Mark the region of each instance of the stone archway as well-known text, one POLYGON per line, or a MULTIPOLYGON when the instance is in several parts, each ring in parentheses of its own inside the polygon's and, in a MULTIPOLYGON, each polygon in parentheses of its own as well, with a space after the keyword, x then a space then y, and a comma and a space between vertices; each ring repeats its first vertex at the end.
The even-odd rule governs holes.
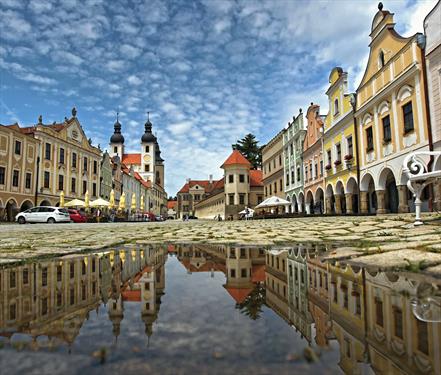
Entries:
POLYGON ((298 197, 297 200, 298 213, 304 213, 305 211, 305 203, 304 205, 305 200, 303 192, 300 192, 298 197))
POLYGON ((289 205, 286 205, 285 210, 286 213, 292 213, 291 202, 291 199, 289 195, 287 195, 286 198, 287 201, 291 203, 289 205))
POLYGON ((335 188, 336 213, 341 214, 346 214, 347 210, 346 209, 346 204, 344 187, 342 181, 338 181, 335 188))
POLYGON ((313 214, 314 212, 313 207, 314 209, 314 198, 312 193, 310 189, 306 194, 305 204, 305 208, 306 214, 313 214))
POLYGON ((51 202, 48 200, 45 200, 41 201, 39 206, 52 206, 51 202))
POLYGON ((293 194, 292 197, 291 209, 293 213, 299 213, 299 210, 297 198, 295 194, 293 194))
POLYGON ((335 200, 334 193, 333 189, 332 184, 328 184, 327 188, 326 189, 326 202, 325 206, 326 208, 325 213, 328 214, 334 214, 335 212, 335 200))
POLYGON ((377 197, 374 180, 370 173, 366 173, 361 179, 360 186, 360 213, 364 214, 371 213, 375 213, 377 208, 377 197))
POLYGON ((12 198, 8 200, 5 207, 6 217, 6 221, 11 222, 12 222, 15 220, 15 216, 19 213, 19 209, 16 201, 14 201, 16 200, 12 198))
POLYGON ((377 195, 378 200, 378 204, 377 213, 381 214, 388 213, 398 213, 399 200, 398 191, 396 180, 394 175, 392 171, 388 168, 384 168, 379 175, 377 195))
POLYGON ((358 185, 355 179, 356 178, 351 177, 347 182, 346 187, 346 195, 345 193, 346 204, 347 214, 358 214, 359 212, 358 201, 358 185))
POLYGON ((319 214, 323 214, 324 212, 324 192, 322 188, 320 187, 318 188, 317 189, 315 195, 315 201, 314 212, 319 214))
POLYGON ((26 201, 23 201, 20 207, 20 212, 26 211, 27 210, 33 207, 33 203, 29 200, 24 200, 26 201))

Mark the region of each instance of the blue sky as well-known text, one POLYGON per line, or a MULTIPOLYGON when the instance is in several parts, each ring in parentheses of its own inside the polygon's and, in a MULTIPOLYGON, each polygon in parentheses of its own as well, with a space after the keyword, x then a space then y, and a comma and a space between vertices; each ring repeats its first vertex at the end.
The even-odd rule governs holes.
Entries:
MULTIPOLYGON (((359 83, 366 63, 371 23, 377 8, 377 1, 284 1, 225 1, 221 0, 175 1, 137 0, 45 1, 1 0, 0 5, 0 123, 9 124, 16 121, 23 125, 35 124, 40 113, 45 124, 63 120, 76 105, 79 120, 94 143, 107 148, 118 108, 128 151, 138 152, 147 111, 151 111, 151 117, 166 163, 166 189, 173 196, 187 178, 202 179, 209 175, 222 176, 219 167, 231 150, 231 144, 249 132, 254 133, 263 144, 277 133, 301 107, 305 110, 311 101, 321 104, 323 114, 327 111, 326 87, 330 70, 337 65, 348 71, 351 89, 359 83)), ((418 1, 386 1, 383 8, 394 12, 397 30, 407 36, 423 29, 423 17, 436 5, 436 0, 418 1)))

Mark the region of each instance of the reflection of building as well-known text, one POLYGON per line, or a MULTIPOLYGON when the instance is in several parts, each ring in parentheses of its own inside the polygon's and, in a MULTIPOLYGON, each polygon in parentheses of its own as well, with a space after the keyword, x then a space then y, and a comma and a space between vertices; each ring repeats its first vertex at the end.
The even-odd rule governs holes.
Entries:
POLYGON ((363 273, 363 269, 354 269, 350 266, 342 267, 337 264, 328 266, 330 283, 329 290, 329 300, 333 331, 339 343, 340 349, 340 360, 339 364, 343 371, 350 374, 359 373, 364 366, 367 360, 365 342, 365 315, 364 296, 363 273))
POLYGON ((311 282, 308 276, 307 260, 310 256, 309 252, 315 251, 303 245, 298 245, 289 249, 287 263, 288 261, 288 295, 289 317, 291 323, 311 344, 312 334, 312 326, 313 320, 310 312, 308 308, 308 301, 307 296, 308 290, 308 286, 311 282))
POLYGON ((366 271, 366 296, 367 340, 371 365, 375 372, 389 374, 441 374, 441 323, 427 323, 416 318, 412 311, 411 299, 415 297, 419 286, 424 283, 428 285, 432 282, 441 286, 440 281, 419 274, 383 272, 371 274, 366 271))
POLYGON ((285 248, 281 249, 277 249, 266 253, 266 264, 265 271, 266 301, 267 305, 286 321, 289 322, 288 297, 287 258, 288 250, 285 248))
POLYGON ((161 296, 165 288, 164 265, 166 251, 164 247, 115 251, 84 255, 71 255, 47 261, 0 269, 0 336, 12 337, 16 332, 33 336, 34 345, 38 346, 37 336, 47 336, 52 343, 63 342, 69 345, 73 343, 90 311, 99 307, 102 302, 107 303, 109 315, 113 325, 112 331, 116 337, 120 334, 120 326, 124 316, 124 303, 139 291, 137 300, 141 317, 146 323, 146 330, 151 334, 151 326, 157 316, 161 296))

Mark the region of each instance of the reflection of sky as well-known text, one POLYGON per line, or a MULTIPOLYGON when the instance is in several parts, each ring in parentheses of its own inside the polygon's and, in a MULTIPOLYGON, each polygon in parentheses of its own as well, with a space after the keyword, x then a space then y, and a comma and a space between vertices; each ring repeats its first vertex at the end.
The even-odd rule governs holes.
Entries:
MULTIPOLYGON (((82 368, 86 367, 88 373, 99 372, 100 366, 91 366, 99 361, 90 354, 104 347, 108 348, 109 356, 105 369, 115 369, 121 366, 144 369, 148 366, 161 373, 174 373, 169 370, 182 369, 184 374, 210 368, 211 373, 248 373, 257 369, 280 373, 291 372, 306 366, 302 371, 320 371, 320 365, 307 365, 303 359, 297 362, 290 362, 286 360, 287 355, 298 354, 302 357, 303 350, 307 343, 273 311, 264 306, 261 318, 256 321, 250 319, 235 308, 235 302, 223 287, 225 276, 217 271, 211 279, 211 273, 194 273, 190 275, 176 257, 167 259, 166 267, 166 284, 165 293, 162 297, 158 319, 154 325, 149 347, 141 315, 139 303, 124 302, 124 318, 121 323, 121 332, 115 347, 111 324, 105 307, 100 307, 99 312, 91 311, 72 347, 70 356, 66 356, 67 347, 58 348, 51 355, 44 349, 41 356, 34 356, 32 352, 16 353, 7 361, 10 365, 15 364, 15 369, 23 369, 38 368, 37 363, 43 366, 54 366, 58 363, 71 363, 65 369, 66 373, 80 373, 82 368), (223 357, 215 360, 213 353, 223 357), (27 355, 27 361, 22 361, 22 355, 27 355), (45 362, 50 358, 50 364, 45 362)), ((334 351, 323 353, 322 364, 332 365, 334 372, 338 361, 337 345, 334 345, 334 351)), ((5 363, 5 349, 0 354, 0 362, 5 363)))

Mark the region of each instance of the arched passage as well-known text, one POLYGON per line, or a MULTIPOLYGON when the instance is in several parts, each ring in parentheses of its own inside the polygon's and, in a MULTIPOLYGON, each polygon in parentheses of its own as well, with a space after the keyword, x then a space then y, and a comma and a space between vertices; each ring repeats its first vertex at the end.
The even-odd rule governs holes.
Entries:
POLYGON ((304 213, 305 211, 305 206, 304 201, 305 201, 303 192, 300 192, 298 197, 297 202, 298 212, 300 213, 304 213))
POLYGON ((397 185, 395 177, 393 173, 388 167, 382 170, 379 176, 378 185, 377 195, 378 205, 377 213, 397 213, 398 209, 399 201, 397 185))
POLYGON ((293 194, 292 198, 291 209, 293 213, 298 213, 299 211, 298 203, 297 198, 295 194, 293 194))
POLYGON ((346 203, 347 213, 350 214, 355 213, 355 214, 359 213, 358 200, 358 185, 355 179, 356 178, 350 177, 346 185, 346 193, 345 195, 346 199, 346 203))
POLYGON ((347 210, 346 209, 346 204, 344 187, 342 181, 338 181, 336 185, 336 212, 340 214, 345 214, 347 210))
POLYGON ((40 206, 52 206, 51 202, 48 200, 43 200, 40 204, 40 206))
POLYGON ((27 200, 23 201, 20 207, 20 212, 26 211, 27 210, 33 207, 33 203, 31 201, 27 200))
POLYGON ((6 214, 6 219, 8 222, 12 222, 15 220, 15 216, 17 215, 19 211, 17 203, 12 197, 7 203, 5 208, 6 214))
POLYGON ((324 194, 323 189, 319 187, 316 191, 315 198, 314 212, 319 214, 323 214, 324 212, 324 194))
POLYGON ((370 173, 366 173, 361 179, 360 186, 360 213, 375 213, 377 208, 377 197, 375 189, 374 179, 370 173))
POLYGON ((334 214, 335 212, 335 200, 333 188, 331 184, 328 184, 327 188, 326 189, 326 206, 325 204, 326 210, 324 211, 328 214, 334 214))
POLYGON ((306 214, 310 214, 314 213, 313 206, 314 208, 314 198, 312 193, 310 190, 306 192, 305 207, 306 214))
POLYGON ((286 198, 287 201, 291 203, 288 205, 287 205, 285 209, 287 213, 292 213, 292 210, 291 199, 289 195, 287 195, 286 198))

